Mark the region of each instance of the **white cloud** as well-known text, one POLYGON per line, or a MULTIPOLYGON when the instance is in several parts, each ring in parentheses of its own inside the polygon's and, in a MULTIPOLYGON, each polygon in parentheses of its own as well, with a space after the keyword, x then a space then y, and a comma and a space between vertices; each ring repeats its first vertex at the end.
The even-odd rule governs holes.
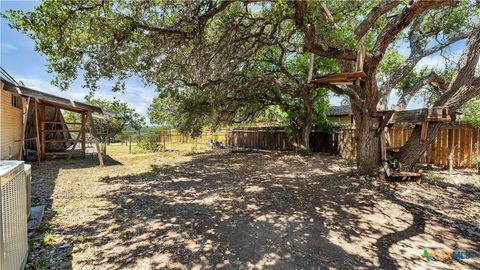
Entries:
MULTIPOLYGON (((123 102, 125 102, 143 116, 145 116, 148 123, 148 109, 154 97, 157 95, 153 87, 145 87, 140 82, 139 84, 130 82, 127 81, 125 91, 121 92, 113 92, 111 89, 114 84, 108 81, 103 81, 98 84, 100 89, 95 92, 94 97, 107 100, 112 100, 115 98, 123 102)), ((28 87, 44 92, 63 97, 78 101, 84 101, 86 96, 89 94, 89 90, 80 86, 80 83, 74 83, 67 91, 62 91, 56 87, 51 85, 49 81, 44 80, 32 77, 21 77, 15 76, 16 81, 21 81, 28 87)))
POLYGON ((3 53, 7 53, 12 52, 17 50, 17 47, 10 43, 4 42, 0 42, 0 48, 2 52, 3 53))

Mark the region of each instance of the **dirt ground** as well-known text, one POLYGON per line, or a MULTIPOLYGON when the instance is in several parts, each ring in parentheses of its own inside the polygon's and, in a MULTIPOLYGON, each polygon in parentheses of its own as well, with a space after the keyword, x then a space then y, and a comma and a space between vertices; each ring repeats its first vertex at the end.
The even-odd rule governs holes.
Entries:
POLYGON ((33 203, 47 205, 46 219, 41 228, 31 236, 31 251, 27 268, 32 269, 296 269, 476 269, 480 266, 480 236, 473 230, 480 220, 480 178, 472 172, 459 172, 453 175, 437 172, 429 173, 428 183, 386 183, 354 176, 353 169, 348 162, 337 157, 322 155, 301 156, 283 153, 231 153, 225 150, 199 152, 193 146, 161 153, 128 155, 112 148, 105 168, 96 167, 96 160, 92 157, 82 160, 64 161, 60 160, 48 161, 33 167, 33 203), (469 259, 444 260, 434 255, 429 263, 423 252, 453 251, 468 252, 469 259))

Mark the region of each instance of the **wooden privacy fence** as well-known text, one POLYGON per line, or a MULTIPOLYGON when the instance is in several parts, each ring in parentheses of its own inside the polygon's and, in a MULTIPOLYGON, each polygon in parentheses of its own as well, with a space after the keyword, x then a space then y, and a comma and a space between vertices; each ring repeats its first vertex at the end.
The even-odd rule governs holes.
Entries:
MULTIPOLYGON (((232 147, 248 148, 269 150, 286 151, 294 150, 291 138, 284 130, 256 129, 232 129, 230 130, 223 130, 216 132, 203 132, 200 136, 195 139, 181 134, 175 131, 161 131, 157 133, 157 139, 159 142, 180 143, 196 143, 206 144, 211 138, 221 142, 223 146, 232 147)), ((451 156, 454 167, 476 167, 480 159, 480 129, 476 129, 460 126, 444 126, 429 148, 420 159, 420 163, 424 163, 441 166, 447 166, 449 156, 451 156)), ((321 152, 339 155, 344 158, 349 159, 355 159, 356 155, 356 143, 354 135, 354 129, 342 129, 334 133, 328 133, 316 131, 312 131, 310 138, 311 148, 313 152, 321 152)), ((392 146, 403 146, 408 139, 412 131, 412 128, 393 128, 390 132, 392 146)))
MULTIPOLYGON (((448 166, 448 157, 451 156, 454 167, 476 167, 480 159, 480 129, 476 129, 459 126, 445 126, 440 132, 428 149, 421 157, 420 163, 425 163, 442 166, 448 166)), ((227 146, 232 147, 238 147, 284 151, 293 150, 293 145, 290 138, 286 132, 282 130, 248 129, 234 129, 227 132, 227 146)), ((332 134, 316 131, 312 131, 310 138, 311 148, 313 152, 323 152, 333 154, 337 154, 347 159, 355 159, 356 155, 356 142, 354 136, 354 129, 342 129, 332 134)), ((408 139, 412 131, 412 128, 393 128, 390 132, 392 146, 403 146, 408 139)))
POLYGON ((204 132, 198 137, 194 139, 189 136, 180 133, 176 131, 169 130, 167 131, 158 131, 156 135, 157 135, 157 142, 178 143, 194 143, 207 144, 210 139, 216 140, 226 146, 227 138, 226 140, 227 135, 227 131, 209 132, 204 132))
MULTIPOLYGON (((442 166, 447 166, 449 157, 451 155, 453 166, 456 167, 476 167, 480 160, 480 129, 476 129, 460 126, 444 126, 441 130, 433 142, 419 160, 420 163, 424 163, 442 166)), ((392 146, 403 146, 410 136, 412 129, 402 128, 397 128, 392 130, 390 134, 392 146)))
MULTIPOLYGON (((294 146, 290 137, 285 130, 252 129, 234 129, 227 132, 227 146, 232 147, 248 148, 269 150, 286 151, 294 150, 294 146)), ((312 131, 310 135, 310 145, 313 152, 323 152, 337 154, 341 154, 340 150, 343 145, 343 133, 331 133, 333 134, 317 131, 312 131)))

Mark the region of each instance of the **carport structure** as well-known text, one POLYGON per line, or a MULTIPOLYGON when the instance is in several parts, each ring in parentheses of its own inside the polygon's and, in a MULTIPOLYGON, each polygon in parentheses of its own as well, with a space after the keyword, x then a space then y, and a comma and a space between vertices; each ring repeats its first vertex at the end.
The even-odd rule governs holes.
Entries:
POLYGON ((19 140, 24 148, 28 150, 36 150, 38 160, 61 156, 69 158, 76 156, 84 157, 86 150, 86 134, 87 130, 91 133, 96 143, 100 165, 104 165, 94 128, 92 118, 92 113, 103 114, 102 108, 75 101, 70 99, 50 94, 18 84, 3 81, 5 90, 19 96, 23 97, 24 101, 23 111, 22 136, 19 140), (65 122, 61 109, 81 114, 78 122, 65 122), (89 120, 90 126, 86 125, 89 120), (81 146, 79 149, 77 145, 81 146))

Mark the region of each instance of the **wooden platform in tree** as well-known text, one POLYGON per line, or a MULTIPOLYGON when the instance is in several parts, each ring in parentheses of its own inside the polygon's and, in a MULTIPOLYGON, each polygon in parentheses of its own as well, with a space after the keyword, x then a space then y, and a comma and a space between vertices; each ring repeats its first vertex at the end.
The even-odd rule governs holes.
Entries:
POLYGON ((321 84, 346 85, 360 85, 361 79, 367 77, 367 74, 363 70, 364 61, 366 52, 366 48, 362 45, 360 45, 358 50, 356 62, 355 67, 355 72, 347 72, 334 74, 330 74, 319 77, 310 82, 321 84))
POLYGON ((353 85, 355 81, 359 79, 364 78, 367 76, 365 72, 361 71, 355 71, 357 72, 344 73, 332 74, 321 77, 311 81, 317 83, 341 84, 346 85, 353 85))

